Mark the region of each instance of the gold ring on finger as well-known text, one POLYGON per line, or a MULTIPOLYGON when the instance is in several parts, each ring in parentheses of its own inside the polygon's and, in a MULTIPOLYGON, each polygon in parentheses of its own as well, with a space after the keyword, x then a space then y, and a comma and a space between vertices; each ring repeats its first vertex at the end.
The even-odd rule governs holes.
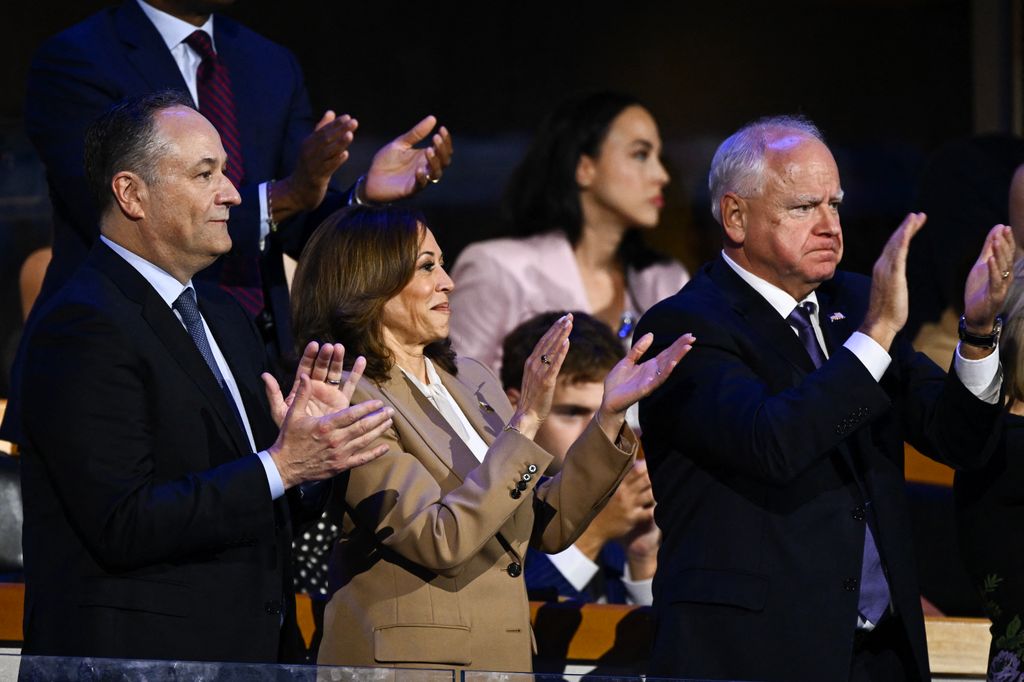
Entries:
POLYGON ((1004 270, 1001 274, 1002 279, 1006 279, 1010 276, 1011 272, 1010 270, 1004 270))

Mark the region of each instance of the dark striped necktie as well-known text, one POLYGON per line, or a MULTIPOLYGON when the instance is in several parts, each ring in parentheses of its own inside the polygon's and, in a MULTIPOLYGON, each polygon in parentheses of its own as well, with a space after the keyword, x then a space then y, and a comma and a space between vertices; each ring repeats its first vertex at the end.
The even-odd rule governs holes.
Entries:
MULTIPOLYGON (((198 29, 183 41, 203 59, 197 71, 197 90, 199 110, 217 129, 228 157, 226 175, 237 188, 243 180, 243 159, 237 120, 235 102, 228 68, 214 52, 209 34, 198 29)), ((237 256, 230 254, 224 257, 220 277, 221 287, 233 295, 255 319, 265 307, 258 258, 237 256)))

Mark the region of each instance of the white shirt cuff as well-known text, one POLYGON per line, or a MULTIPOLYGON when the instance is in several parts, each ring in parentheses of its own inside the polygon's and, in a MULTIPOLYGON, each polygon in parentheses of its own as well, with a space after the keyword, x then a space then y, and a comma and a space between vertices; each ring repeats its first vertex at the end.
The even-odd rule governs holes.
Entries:
POLYGON ((634 581, 631 576, 628 560, 625 565, 622 579, 626 594, 627 603, 642 606, 648 606, 653 604, 653 579, 649 579, 634 581))
POLYGON ((259 248, 261 252, 265 249, 266 238, 270 231, 270 219, 268 207, 268 182, 262 182, 258 188, 258 196, 260 215, 260 223, 259 248))
POLYGON ((891 363, 891 357, 887 351, 869 336, 856 330, 843 345, 856 356, 874 378, 876 382, 880 380, 891 363))
POLYGON ((961 345, 958 343, 954 359, 954 368, 963 385, 974 395, 979 399, 989 404, 994 404, 998 402, 1002 381, 1001 365, 999 359, 999 350, 997 346, 991 354, 984 358, 976 360, 968 359, 962 356, 960 350, 961 345))
POLYGON ((599 570, 598 565, 592 561, 574 545, 561 552, 549 555, 548 558, 570 584, 578 591, 582 591, 599 570))
POLYGON ((285 491, 283 481, 275 464, 272 458, 267 451, 262 451, 257 454, 264 468, 270 489, 271 494, 273 501, 284 495, 285 491))

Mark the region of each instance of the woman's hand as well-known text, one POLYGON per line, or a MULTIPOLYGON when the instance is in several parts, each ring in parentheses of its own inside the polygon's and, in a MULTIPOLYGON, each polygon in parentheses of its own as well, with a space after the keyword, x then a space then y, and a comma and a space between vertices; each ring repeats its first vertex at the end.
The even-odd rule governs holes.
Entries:
POLYGON ((568 338, 572 328, 572 314, 566 314, 552 325, 536 345, 533 351, 525 362, 520 397, 517 403, 517 410, 508 424, 532 440, 541 423, 547 416, 550 410, 557 378, 562 364, 569 348, 568 338))
POLYGON ((695 337, 691 334, 684 334, 655 357, 641 364, 636 364, 654 341, 653 334, 648 333, 638 340, 623 359, 614 366, 605 379, 602 404, 595 417, 609 439, 614 442, 624 420, 626 411, 632 405, 652 392, 665 381, 683 356, 691 350, 695 337))
POLYGON ((308 416, 318 417, 349 408, 353 394, 366 366, 365 357, 357 358, 347 379, 342 385, 344 351, 342 344, 325 344, 321 346, 313 340, 306 347, 296 372, 296 378, 288 397, 283 397, 278 382, 269 372, 262 375, 272 416, 278 427, 282 425, 287 412, 293 403, 300 384, 300 379, 305 373, 311 380, 311 394, 304 410, 308 416))

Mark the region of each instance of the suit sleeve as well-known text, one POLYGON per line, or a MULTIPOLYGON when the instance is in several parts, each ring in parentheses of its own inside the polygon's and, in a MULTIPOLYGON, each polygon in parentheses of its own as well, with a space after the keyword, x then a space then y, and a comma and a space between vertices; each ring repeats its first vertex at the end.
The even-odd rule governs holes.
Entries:
POLYGON ((160 413, 149 370, 134 360, 130 350, 135 341, 124 334, 113 319, 91 306, 78 305, 61 307, 42 320, 32 338, 22 391, 24 422, 33 454, 42 460, 72 523, 99 562, 112 569, 132 568, 253 541, 273 527, 274 515, 266 476, 257 456, 223 457, 228 462, 210 469, 206 438, 190 436, 193 449, 172 453, 183 462, 178 476, 162 478, 157 472, 155 450, 164 446, 153 435, 160 421, 174 416, 160 413))
MULTIPOLYGON (((536 510, 534 536, 545 551, 557 551, 572 543, 592 516, 603 506, 631 465, 637 445, 629 439, 626 451, 613 446, 598 427, 591 425, 569 453, 582 450, 592 470, 586 472, 582 462, 567 476, 559 475, 538 486, 539 475, 534 475, 518 498, 510 494, 532 463, 542 473, 553 457, 529 439, 512 430, 504 431, 492 444, 483 461, 459 485, 446 490, 417 457, 405 450, 395 426, 377 442, 386 444, 390 450, 377 460, 351 470, 345 496, 346 508, 361 528, 371 529, 378 541, 407 559, 445 576, 455 576, 524 504, 532 503, 536 510)), ((370 397, 363 393, 355 401, 370 397)))
POLYGON ((670 302, 656 307, 642 322, 636 335, 653 331, 658 347, 648 351, 651 356, 684 331, 692 331, 698 340, 690 354, 681 362, 665 385, 641 403, 641 425, 653 446, 647 450, 656 461, 666 449, 684 453, 711 468, 720 468, 770 483, 786 485, 820 459, 831 456, 838 445, 863 426, 876 421, 893 430, 892 438, 927 438, 930 443, 963 444, 979 431, 964 421, 989 411, 980 400, 972 403, 955 394, 959 381, 948 381, 937 367, 908 359, 899 348, 896 365, 902 369, 898 387, 886 379, 879 385, 851 351, 840 346, 822 367, 802 377, 778 374, 785 360, 712 317, 695 314, 670 302), (890 423, 894 398, 903 414, 904 423, 890 423), (777 377, 774 386, 769 383, 768 376, 777 377), (963 407, 969 415, 954 414, 963 407))

